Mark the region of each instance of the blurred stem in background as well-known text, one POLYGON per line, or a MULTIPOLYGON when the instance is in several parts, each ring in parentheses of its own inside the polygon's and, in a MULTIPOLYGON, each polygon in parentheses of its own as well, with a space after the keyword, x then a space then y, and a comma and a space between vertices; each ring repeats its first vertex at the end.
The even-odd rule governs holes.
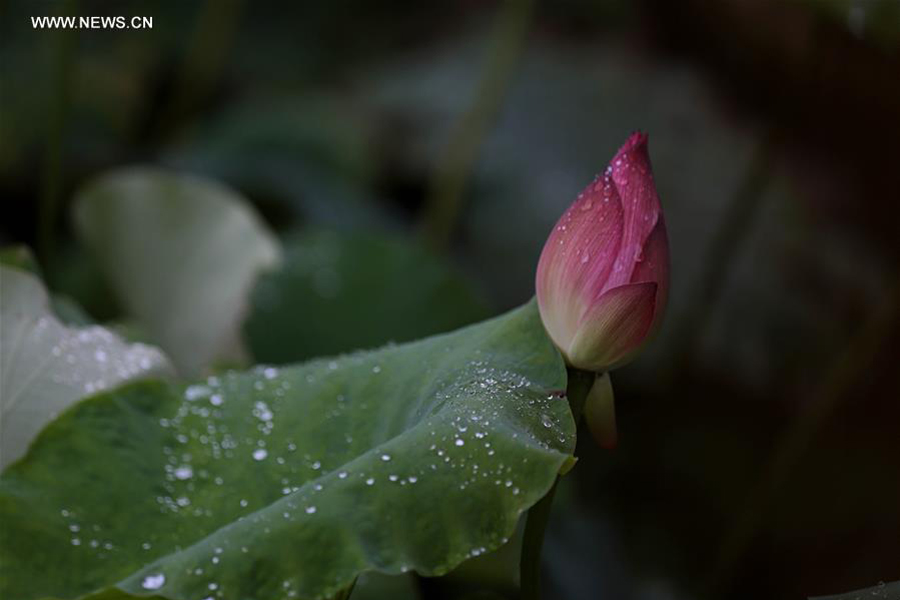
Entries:
POLYGON ((705 267, 696 283, 692 288, 692 296, 687 308, 677 321, 676 328, 672 335, 671 349, 667 354, 675 358, 669 362, 669 373, 662 379, 670 384, 690 367, 686 363, 695 356, 706 329, 706 324, 723 291, 728 274, 752 228, 762 207, 765 192, 772 178, 773 157, 776 144, 776 135, 770 131, 754 149, 743 177, 710 244, 709 250, 705 254, 705 267))
POLYGON ((464 190, 481 146, 500 110, 523 50, 534 12, 534 0, 507 0, 498 17, 482 75, 471 104, 454 127, 449 140, 438 162, 430 183, 421 225, 426 244, 435 249, 444 249, 449 243, 461 212, 464 190))
MULTIPOLYGON (((50 92, 48 96, 46 142, 37 224, 37 240, 38 254, 46 270, 54 259, 56 236, 56 226, 59 218, 60 200, 63 188, 62 171, 63 137, 71 104, 71 81, 77 29, 61 28, 54 31, 54 39, 50 52, 51 72, 52 76, 50 92)), ((77 15, 78 3, 74 0, 68 0, 61 5, 59 15, 77 15)))
MULTIPOLYGON (((552 487, 540 501, 528 510, 523 539, 520 566, 520 578, 521 600, 539 600, 541 591, 540 582, 541 551, 547 524, 549 520, 553 501, 559 480, 558 476, 552 487)), ((580 422, 585 402, 597 375, 593 373, 571 368, 568 371, 568 381, 566 394, 574 420, 576 428, 580 422)))
POLYGON ((229 49, 233 44, 243 10, 243 0, 206 0, 197 19, 197 24, 176 77, 173 91, 167 102, 161 110, 154 134, 160 140, 177 131, 179 123, 206 99, 219 80, 224 69, 229 49))
POLYGON ((335 595, 332 600, 347 600, 351 597, 352 593, 355 588, 357 581, 356 577, 351 584, 346 588, 335 595))
POLYGON ((715 598, 721 597, 722 587, 729 582, 745 551, 752 541, 765 512, 811 445, 817 432, 869 366, 873 363, 884 341, 890 335, 900 309, 900 273, 877 308, 851 338, 844 351, 825 369, 822 383, 805 403, 794 425, 785 432, 768 462, 767 468, 748 496, 741 512, 726 532, 718 557, 718 561, 701 591, 702 597, 715 598))

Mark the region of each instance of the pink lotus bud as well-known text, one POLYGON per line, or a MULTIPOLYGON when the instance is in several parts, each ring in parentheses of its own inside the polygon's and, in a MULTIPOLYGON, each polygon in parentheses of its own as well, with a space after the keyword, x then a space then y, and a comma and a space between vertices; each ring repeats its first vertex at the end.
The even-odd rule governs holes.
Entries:
POLYGON ((626 141, 604 173, 585 189, 562 216, 546 242, 537 268, 536 289, 541 318, 547 331, 570 365, 581 369, 601 372, 623 364, 633 357, 661 319, 667 298, 669 267, 667 233, 650 166, 646 135, 636 132, 626 141))

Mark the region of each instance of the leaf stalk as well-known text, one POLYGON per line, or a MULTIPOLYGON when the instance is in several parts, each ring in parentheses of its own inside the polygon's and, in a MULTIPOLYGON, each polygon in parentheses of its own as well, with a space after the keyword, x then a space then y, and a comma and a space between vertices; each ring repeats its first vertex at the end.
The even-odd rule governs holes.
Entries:
MULTIPOLYGON (((520 580, 521 600, 540 600, 540 579, 541 551, 546 529, 551 513, 552 505, 559 480, 558 476, 553 485, 544 497, 528 511, 524 533, 520 565, 520 580)), ((589 392, 597 376, 595 373, 569 368, 566 395, 577 428, 582 416, 584 405, 589 392)))

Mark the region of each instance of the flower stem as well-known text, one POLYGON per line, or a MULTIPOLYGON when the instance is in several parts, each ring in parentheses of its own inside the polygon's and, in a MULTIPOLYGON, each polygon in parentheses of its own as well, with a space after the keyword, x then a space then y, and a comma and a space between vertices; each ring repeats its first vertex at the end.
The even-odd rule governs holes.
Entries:
MULTIPOLYGON (((528 511, 524 533, 522 551, 520 561, 520 584, 522 600, 540 600, 540 566, 541 551, 546 527, 550 517, 553 500, 559 479, 559 477, 544 497, 528 511)), ((585 401, 596 376, 592 373, 570 368, 568 374, 567 396, 576 426, 580 421, 585 401)))
MULTIPOLYGON (((42 181, 37 210, 37 249, 45 274, 49 271, 55 258, 56 230, 59 213, 59 205, 63 190, 63 169, 64 137, 71 101, 71 87, 73 54, 76 50, 74 46, 77 31, 70 29, 56 31, 55 45, 52 51, 52 93, 48 97, 46 140, 42 181)), ((78 3, 74 0, 70 0, 61 5, 60 14, 78 14, 78 3)))
POLYGON ((462 213, 465 189, 482 146, 501 110, 526 44, 536 2, 532 0, 508 0, 500 9, 481 77, 474 94, 474 100, 455 126, 447 145, 438 161, 428 192, 423 212, 421 226, 424 242, 435 250, 444 250, 452 240, 453 231, 462 213))

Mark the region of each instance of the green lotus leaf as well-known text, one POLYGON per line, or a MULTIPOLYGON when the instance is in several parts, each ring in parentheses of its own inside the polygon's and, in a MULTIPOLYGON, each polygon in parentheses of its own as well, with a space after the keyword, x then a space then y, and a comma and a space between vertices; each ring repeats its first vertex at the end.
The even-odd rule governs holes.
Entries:
POLYGON ((497 549, 512 535, 521 514, 546 494, 575 445, 575 425, 565 396, 566 372, 562 359, 545 334, 533 302, 499 318, 417 342, 281 368, 261 366, 249 372, 228 372, 188 385, 159 381, 135 383, 88 399, 71 408, 42 432, 26 456, 0 476, 0 516, 5 528, 0 567, 0 596, 25 600, 41 598, 128 598, 154 595, 172 600, 219 599, 332 598, 363 572, 443 574, 469 558, 497 549))

